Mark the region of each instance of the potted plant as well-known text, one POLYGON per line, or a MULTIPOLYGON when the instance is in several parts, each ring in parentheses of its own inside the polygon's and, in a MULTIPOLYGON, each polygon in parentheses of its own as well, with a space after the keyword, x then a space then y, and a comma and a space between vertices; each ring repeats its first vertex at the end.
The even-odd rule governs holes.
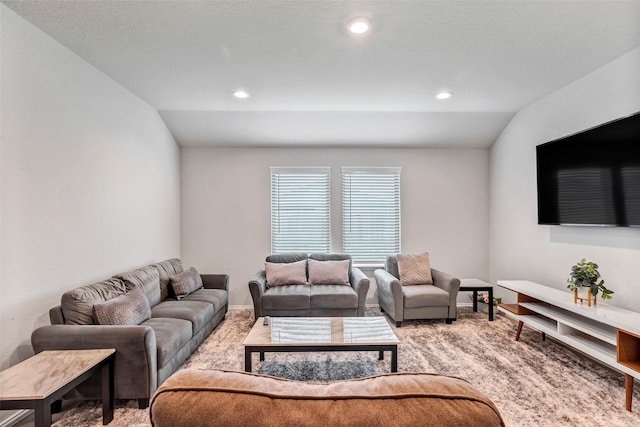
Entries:
MULTIPOLYGON (((612 298, 613 291, 609 290, 604 286, 604 282, 598 270, 599 266, 595 263, 591 262, 587 262, 585 258, 583 258, 576 264, 572 266, 570 276, 567 280, 568 284, 568 288, 576 294, 575 299, 577 303, 577 291, 581 288, 586 288, 594 298, 593 302, 600 291, 602 293, 601 297, 604 301, 612 298)), ((590 297, 588 297, 589 303, 590 305, 590 297)))

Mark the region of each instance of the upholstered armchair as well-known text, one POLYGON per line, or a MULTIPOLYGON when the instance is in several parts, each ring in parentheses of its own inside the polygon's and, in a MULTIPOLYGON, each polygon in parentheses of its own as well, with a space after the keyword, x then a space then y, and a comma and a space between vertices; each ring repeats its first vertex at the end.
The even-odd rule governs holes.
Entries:
POLYGON ((395 321, 397 327, 401 327, 403 320, 428 319, 444 319, 448 325, 457 317, 456 299, 460 286, 460 279, 430 267, 433 284, 427 284, 401 285, 398 262, 396 254, 387 257, 384 270, 380 269, 375 270, 374 275, 377 284, 379 305, 382 311, 387 313, 391 319, 395 321))

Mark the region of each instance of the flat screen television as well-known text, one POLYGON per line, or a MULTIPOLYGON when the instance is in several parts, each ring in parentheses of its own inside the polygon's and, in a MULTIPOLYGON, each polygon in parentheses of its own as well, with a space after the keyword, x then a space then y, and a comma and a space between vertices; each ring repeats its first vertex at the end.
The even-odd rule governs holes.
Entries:
POLYGON ((633 115, 612 121, 590 129, 536 146, 537 174, 538 224, 559 225, 612 226, 631 227, 640 227, 640 111, 633 115))

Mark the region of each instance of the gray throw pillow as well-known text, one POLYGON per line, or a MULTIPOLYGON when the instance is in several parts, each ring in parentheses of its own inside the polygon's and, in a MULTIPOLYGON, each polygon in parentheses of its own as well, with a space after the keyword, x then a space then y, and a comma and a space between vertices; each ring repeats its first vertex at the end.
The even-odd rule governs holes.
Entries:
POLYGON ((151 317, 151 312, 149 303, 143 291, 140 287, 136 287, 128 292, 117 297, 101 303, 94 304, 93 309, 97 323, 101 325, 138 325, 151 317))
POLYGON ((190 267, 189 269, 177 274, 170 276, 170 282, 177 299, 180 300, 195 291, 203 287, 203 283, 200 275, 194 267, 190 267))

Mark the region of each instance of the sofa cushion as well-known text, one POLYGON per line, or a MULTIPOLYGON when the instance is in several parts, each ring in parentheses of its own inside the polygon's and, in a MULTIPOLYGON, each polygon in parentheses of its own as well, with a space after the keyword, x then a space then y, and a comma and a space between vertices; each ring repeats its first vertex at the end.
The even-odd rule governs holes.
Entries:
POLYGON ((90 325, 96 323, 94 318, 93 307, 96 303, 101 303, 126 293, 127 289, 123 281, 117 278, 113 278, 107 280, 69 290, 62 295, 61 301, 61 305, 65 321, 65 324, 78 325, 90 325))
POLYGON ((416 255, 400 254, 397 255, 399 277, 401 285, 416 285, 425 284, 432 285, 433 283, 431 272, 429 256, 428 252, 416 255))
POLYGON ((151 265, 158 270, 159 274, 160 287, 161 295, 161 300, 163 300, 170 296, 175 296, 172 294, 172 290, 170 286, 170 276, 183 272, 183 267, 182 263, 180 259, 174 258, 151 265))
POLYGON ((158 367, 162 367, 185 345, 189 342, 192 336, 192 323, 186 320, 174 318, 151 318, 141 324, 152 328, 155 334, 157 351, 157 359, 158 367))
POLYGON ((117 274, 114 277, 122 279, 128 290, 132 289, 134 287, 141 287, 149 302, 150 306, 153 306, 160 302, 161 297, 159 275, 158 270, 154 267, 149 266, 129 272, 117 274))
POLYGON ((329 309, 356 308, 358 307, 358 296, 354 289, 350 286, 338 285, 315 285, 311 287, 310 294, 310 305, 312 309, 323 308, 329 309))
POLYGON ((277 263, 265 262, 266 286, 271 287, 286 285, 303 285, 307 284, 307 275, 306 271, 307 267, 307 259, 295 262, 287 263, 277 263))
POLYGON ((263 309, 272 310, 308 310, 310 307, 310 287, 305 285, 290 285, 286 286, 277 286, 272 288, 268 288, 262 297, 262 305, 263 309))
POLYGON ((227 427, 256 425, 265 426, 294 426, 303 425, 309 427, 342 426, 346 427, 365 426, 385 426, 406 427, 421 426, 458 427, 504 427, 504 422, 495 404, 466 381, 458 378, 426 373, 394 373, 326 384, 307 383, 242 372, 184 369, 175 373, 160 386, 150 405, 150 419, 155 427, 222 425, 227 427))
POLYGON ((190 267, 189 269, 177 274, 170 276, 170 283, 176 297, 179 300, 185 297, 191 293, 203 287, 202 279, 194 267, 190 267))
POLYGON ((104 302, 95 304, 93 308, 96 321, 101 325, 138 325, 151 317, 151 312, 149 302, 140 287, 136 287, 128 292, 117 297, 104 302))
POLYGON ((345 285, 350 286, 349 277, 349 272, 350 260, 330 261, 321 261, 310 259, 308 261, 309 282, 313 285, 345 285))
POLYGON ((200 301, 178 301, 166 300, 151 309, 151 318, 175 318, 189 321, 192 325, 192 334, 195 334, 199 331, 213 318, 214 314, 213 306, 209 303, 200 301))
POLYGON ((448 293, 442 289, 432 285, 417 285, 415 286, 407 286, 402 288, 404 296, 404 308, 430 307, 449 307, 449 293, 448 293))
POLYGON ((208 289, 202 288, 198 290, 185 297, 184 297, 182 301, 198 301, 207 302, 213 305, 214 309, 214 313, 218 313, 221 310, 228 305, 228 292, 224 290, 218 289, 208 289))
POLYGON ((277 263, 290 263, 308 259, 308 255, 305 253, 283 253, 281 254, 272 254, 266 257, 266 262, 277 263))

